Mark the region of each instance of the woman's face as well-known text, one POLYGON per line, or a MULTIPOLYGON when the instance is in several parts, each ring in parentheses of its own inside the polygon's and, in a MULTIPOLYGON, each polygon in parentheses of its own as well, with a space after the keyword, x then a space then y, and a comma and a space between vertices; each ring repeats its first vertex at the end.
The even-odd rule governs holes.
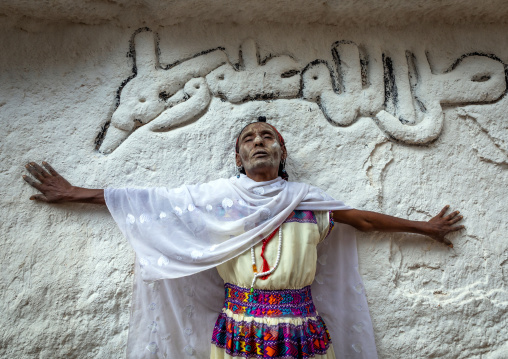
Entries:
POLYGON ((286 149, 281 147, 276 133, 270 125, 262 122, 257 122, 246 127, 242 132, 238 140, 239 146, 239 151, 236 155, 236 164, 243 167, 247 176, 262 173, 273 175, 273 179, 277 177, 280 161, 286 157, 286 149))

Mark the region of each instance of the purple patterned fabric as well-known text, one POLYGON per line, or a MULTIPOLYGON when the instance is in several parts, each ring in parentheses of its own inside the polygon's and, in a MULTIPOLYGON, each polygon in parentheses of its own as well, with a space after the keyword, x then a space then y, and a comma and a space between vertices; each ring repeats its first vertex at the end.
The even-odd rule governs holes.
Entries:
POLYGON ((235 314, 258 317, 282 317, 286 316, 297 317, 309 317, 317 315, 312 299, 310 286, 297 290, 292 290, 288 289, 282 290, 255 290, 252 294, 249 288, 243 288, 226 282, 225 287, 225 298, 224 308, 230 310, 235 314))
POLYGON ((328 232, 325 238, 328 236, 334 227, 335 224, 333 218, 333 211, 329 211, 329 223, 330 221, 328 232))
POLYGON ((317 221, 313 211, 307 210, 294 210, 288 217, 284 222, 285 223, 293 222, 304 223, 310 223, 317 224, 317 221))
POLYGON ((290 358, 294 359, 311 358, 317 355, 325 355, 331 343, 330 337, 324 321, 319 316, 314 320, 304 320, 303 324, 297 325, 289 323, 282 323, 271 326, 263 323, 253 322, 237 321, 223 313, 217 319, 213 333, 212 342, 215 346, 225 349, 226 353, 232 356, 248 358, 290 358))
POLYGON ((237 321, 223 312, 218 316, 214 329, 211 343, 220 348, 224 348, 227 354, 246 358, 291 358, 296 359, 309 358, 326 353, 331 343, 330 335, 322 318, 316 314, 309 286, 298 290, 254 290, 251 294, 250 289, 225 283, 226 299, 224 308, 246 317, 267 317, 274 318, 281 317, 302 318, 302 324, 282 323, 274 325, 252 321, 237 321))

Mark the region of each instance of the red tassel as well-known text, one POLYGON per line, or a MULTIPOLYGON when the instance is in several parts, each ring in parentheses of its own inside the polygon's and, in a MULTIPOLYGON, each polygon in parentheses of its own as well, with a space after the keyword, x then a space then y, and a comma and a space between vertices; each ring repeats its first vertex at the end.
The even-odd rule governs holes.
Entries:
MULTIPOLYGON (((263 259, 263 263, 262 270, 261 272, 265 272, 270 270, 269 264, 268 263, 264 256, 264 253, 266 246, 268 243, 275 235, 278 231, 280 227, 279 227, 267 237, 268 238, 263 239, 262 243, 261 258, 263 259)), ((259 278, 263 279, 261 280, 266 280, 269 276, 270 275, 267 275, 259 278)))

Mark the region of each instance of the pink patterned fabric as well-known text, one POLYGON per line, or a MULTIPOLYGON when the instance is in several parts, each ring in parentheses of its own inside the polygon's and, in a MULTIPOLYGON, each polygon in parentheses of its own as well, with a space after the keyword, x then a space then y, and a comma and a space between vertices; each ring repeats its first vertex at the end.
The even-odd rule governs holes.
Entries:
POLYGON ((317 221, 313 211, 307 210, 294 210, 288 217, 284 222, 285 223, 293 222, 304 223, 310 223, 317 224, 317 221))
POLYGON ((226 298, 224 308, 245 317, 267 317, 274 318, 281 317, 302 318, 301 324, 281 323, 274 325, 252 321, 237 321, 224 312, 220 314, 215 324, 211 343, 220 348, 224 348, 228 355, 249 358, 292 358, 296 359, 309 358, 326 353, 331 343, 330 335, 322 318, 316 314, 309 286, 298 290, 255 290, 251 293, 249 289, 225 283, 226 298))
POLYGON ((246 316, 261 317, 282 317, 286 316, 295 317, 307 317, 316 316, 316 311, 312 299, 310 286, 305 287, 297 290, 286 289, 282 290, 255 290, 251 293, 249 288, 243 288, 226 282, 225 287, 225 301, 224 308, 230 310, 235 314, 241 314, 246 316))

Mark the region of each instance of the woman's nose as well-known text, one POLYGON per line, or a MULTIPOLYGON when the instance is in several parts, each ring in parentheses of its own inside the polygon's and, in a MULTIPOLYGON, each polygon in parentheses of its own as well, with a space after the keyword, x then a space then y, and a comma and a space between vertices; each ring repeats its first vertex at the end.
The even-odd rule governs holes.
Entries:
POLYGON ((256 144, 263 143, 263 138, 259 135, 254 138, 254 143, 256 144))

